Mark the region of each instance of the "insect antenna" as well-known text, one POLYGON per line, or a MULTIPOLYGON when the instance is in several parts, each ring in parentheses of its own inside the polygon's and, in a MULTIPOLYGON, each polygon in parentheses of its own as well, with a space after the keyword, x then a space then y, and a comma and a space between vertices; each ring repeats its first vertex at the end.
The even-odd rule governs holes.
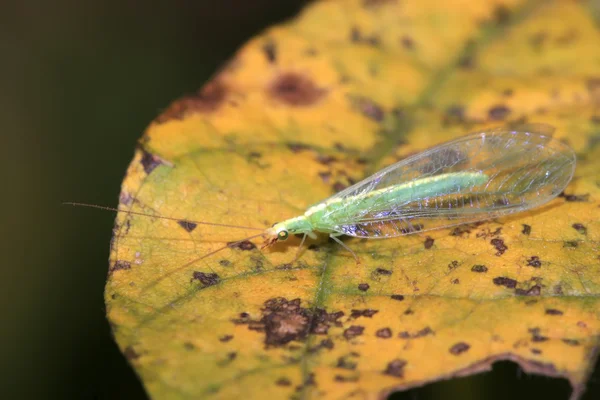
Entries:
POLYGON ((235 245, 246 241, 252 239, 256 238, 263 235, 262 233, 260 234, 254 235, 232 242, 231 242, 224 246, 218 248, 208 253, 189 261, 173 270, 166 273, 161 276, 155 283, 157 283, 177 272, 182 270, 194 264, 195 263, 204 259, 227 248, 229 248, 235 245))
POLYGON ((178 218, 162 216, 139 212, 104 206, 99 205, 76 202, 63 202, 62 204, 71 206, 92 208, 119 213, 127 213, 125 214, 144 216, 161 219, 174 221, 179 222, 186 222, 196 224, 233 228, 253 230, 260 231, 264 231, 264 228, 259 228, 235 225, 216 223, 207 222, 191 220, 183 218, 178 218))

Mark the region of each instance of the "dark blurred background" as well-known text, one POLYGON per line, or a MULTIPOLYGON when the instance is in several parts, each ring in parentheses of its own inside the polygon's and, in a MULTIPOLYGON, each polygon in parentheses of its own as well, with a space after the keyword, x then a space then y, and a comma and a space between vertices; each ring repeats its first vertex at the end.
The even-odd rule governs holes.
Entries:
MULTIPOLYGON (((67 199, 116 206, 120 184, 136 143, 148 123, 173 100, 197 89, 248 39, 266 27, 294 16, 309 0, 278 0, 163 1, 35 1, 0 5, 0 172, 4 184, 1 196, 3 267, 0 277, 1 308, 0 333, 0 391, 2 398, 145 399, 141 384, 113 342, 104 313, 103 295, 113 214, 60 206, 67 199)), ((440 399, 525 398, 567 399, 569 388, 567 381, 525 376, 511 363, 500 363, 494 373, 431 385, 423 389, 393 396, 397 398, 440 399)), ((586 398, 600 398, 599 383, 595 379, 586 398)))

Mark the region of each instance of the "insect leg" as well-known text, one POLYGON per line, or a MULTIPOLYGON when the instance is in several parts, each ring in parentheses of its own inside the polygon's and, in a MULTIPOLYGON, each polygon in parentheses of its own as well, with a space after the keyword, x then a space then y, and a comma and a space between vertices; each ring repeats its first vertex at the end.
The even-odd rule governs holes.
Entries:
POLYGON ((409 219, 405 218, 401 218, 401 221, 405 223, 408 227, 408 232, 411 233, 417 232, 417 230, 410 221, 409 219))
POLYGON ((353 250, 352 250, 347 246, 339 239, 336 237, 340 235, 336 235, 330 234, 330 237, 339 244, 345 249, 350 252, 355 259, 357 265, 360 265, 360 260, 353 250))
POLYGON ((294 258, 290 264, 291 265, 298 260, 301 252, 301 250, 307 236, 307 233, 304 233, 303 237, 300 244, 297 249, 296 254, 294 258))

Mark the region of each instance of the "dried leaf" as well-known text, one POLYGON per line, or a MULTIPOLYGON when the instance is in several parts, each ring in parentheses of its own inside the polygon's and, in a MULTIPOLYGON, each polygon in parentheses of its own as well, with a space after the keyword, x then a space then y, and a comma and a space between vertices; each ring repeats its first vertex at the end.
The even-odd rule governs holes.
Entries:
POLYGON ((147 391, 155 398, 340 398, 354 394, 372 398, 432 381, 484 371, 496 360, 513 360, 530 372, 568 378, 574 388, 572 399, 580 397, 598 352, 600 275, 600 104, 600 33, 584 3, 569 2, 411 2, 363 0, 317 2, 292 22, 273 28, 246 44, 222 72, 195 95, 176 102, 150 125, 123 182, 120 208, 175 218, 180 222, 128 214, 117 217, 106 296, 108 314, 118 344, 141 376, 147 391), (198 224, 203 221, 263 228, 301 213, 308 206, 396 160, 471 131, 528 123, 546 123, 557 127, 555 134, 577 149, 579 162, 575 177, 565 194, 540 209, 495 221, 381 241, 349 240, 345 242, 362 258, 362 266, 335 243, 315 240, 292 265, 299 239, 263 251, 251 240, 233 244, 254 231, 198 224), (194 260, 229 243, 227 249, 199 261, 194 260))

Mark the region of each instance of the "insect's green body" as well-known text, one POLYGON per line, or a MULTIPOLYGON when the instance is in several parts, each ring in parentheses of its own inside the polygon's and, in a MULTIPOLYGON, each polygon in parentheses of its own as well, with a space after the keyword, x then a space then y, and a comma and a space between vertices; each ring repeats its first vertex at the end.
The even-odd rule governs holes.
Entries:
POLYGON ((489 180, 488 176, 482 173, 466 172, 459 173, 448 173, 395 185, 363 194, 353 196, 332 198, 311 207, 303 215, 283 221, 274 225, 271 229, 271 234, 281 240, 287 239, 288 233, 295 234, 305 234, 312 238, 316 237, 315 232, 326 233, 336 237, 339 233, 336 227, 348 223, 339 217, 348 214, 353 215, 362 210, 379 210, 387 208, 391 204, 400 204, 412 201, 415 197, 422 198, 432 196, 441 193, 450 193, 457 192, 462 187, 472 187, 484 184, 489 180))

